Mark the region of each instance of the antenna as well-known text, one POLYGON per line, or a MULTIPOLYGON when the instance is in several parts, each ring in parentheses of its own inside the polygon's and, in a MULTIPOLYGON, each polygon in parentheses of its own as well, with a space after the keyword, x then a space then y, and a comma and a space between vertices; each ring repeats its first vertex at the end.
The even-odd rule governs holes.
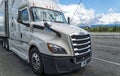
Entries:
POLYGON ((72 17, 70 23, 72 21, 76 13, 79 8, 80 4, 81 4, 82 0, 80 0, 78 4, 78 6, 75 11, 72 17))

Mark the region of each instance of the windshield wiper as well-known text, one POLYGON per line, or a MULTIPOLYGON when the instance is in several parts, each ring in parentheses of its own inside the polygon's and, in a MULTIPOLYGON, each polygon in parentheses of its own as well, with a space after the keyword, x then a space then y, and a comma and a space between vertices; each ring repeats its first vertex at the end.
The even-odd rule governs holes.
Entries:
POLYGON ((63 23, 65 22, 57 21, 52 21, 55 22, 59 23, 63 23))
POLYGON ((48 21, 50 20, 47 20, 43 19, 42 21, 45 21, 43 22, 48 21))

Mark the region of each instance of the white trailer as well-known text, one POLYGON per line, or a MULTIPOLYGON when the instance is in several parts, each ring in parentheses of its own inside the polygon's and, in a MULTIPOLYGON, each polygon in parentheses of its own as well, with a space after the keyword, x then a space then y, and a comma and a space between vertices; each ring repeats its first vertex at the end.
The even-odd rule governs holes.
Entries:
POLYGON ((90 34, 86 31, 73 25, 70 25, 66 20, 61 10, 57 5, 57 4, 53 2, 50 0, 2 0, 0 6, 0 16, 2 16, 4 21, 3 22, 3 27, 5 27, 5 36, 2 36, 3 40, 3 46, 9 50, 13 51, 15 53, 30 64, 33 70, 36 74, 41 74, 44 72, 48 74, 64 73, 73 71, 74 70, 78 69, 81 67, 83 67, 89 63, 91 59, 91 45, 90 34))

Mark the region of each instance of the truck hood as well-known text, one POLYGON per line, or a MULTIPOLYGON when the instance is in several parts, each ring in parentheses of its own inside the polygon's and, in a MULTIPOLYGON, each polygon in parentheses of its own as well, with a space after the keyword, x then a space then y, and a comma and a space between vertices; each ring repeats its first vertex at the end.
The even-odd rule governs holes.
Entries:
POLYGON ((81 33, 88 34, 88 32, 82 29, 81 28, 74 25, 63 24, 59 23, 53 23, 51 28, 52 28, 61 33, 69 34, 78 33, 83 32, 81 33))
MULTIPOLYGON (((49 27, 55 30, 60 33, 64 34, 68 34, 68 35, 76 33, 80 33, 89 34, 88 32, 81 28, 74 25, 70 25, 61 23, 55 23, 53 21, 51 25, 53 26, 49 27)), ((44 22, 34 22, 36 23, 32 23, 40 26, 44 26, 44 22)))

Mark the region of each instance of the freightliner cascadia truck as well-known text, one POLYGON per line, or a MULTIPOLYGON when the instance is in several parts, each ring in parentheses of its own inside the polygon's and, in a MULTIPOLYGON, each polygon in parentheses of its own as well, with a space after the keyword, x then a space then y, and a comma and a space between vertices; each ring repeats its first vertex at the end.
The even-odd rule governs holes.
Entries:
POLYGON ((3 19, 0 24, 3 25, 4 29, 4 35, 1 35, 2 40, 2 44, 6 49, 11 51, 18 55, 21 58, 29 63, 34 73, 38 74, 42 74, 43 72, 47 74, 67 73, 78 69, 85 66, 90 62, 91 58, 91 41, 89 32, 86 31, 74 25, 70 25, 70 19, 66 20, 62 11, 58 5, 52 1, 50 0, 2 0, 0 4, 0 15, 3 19))

